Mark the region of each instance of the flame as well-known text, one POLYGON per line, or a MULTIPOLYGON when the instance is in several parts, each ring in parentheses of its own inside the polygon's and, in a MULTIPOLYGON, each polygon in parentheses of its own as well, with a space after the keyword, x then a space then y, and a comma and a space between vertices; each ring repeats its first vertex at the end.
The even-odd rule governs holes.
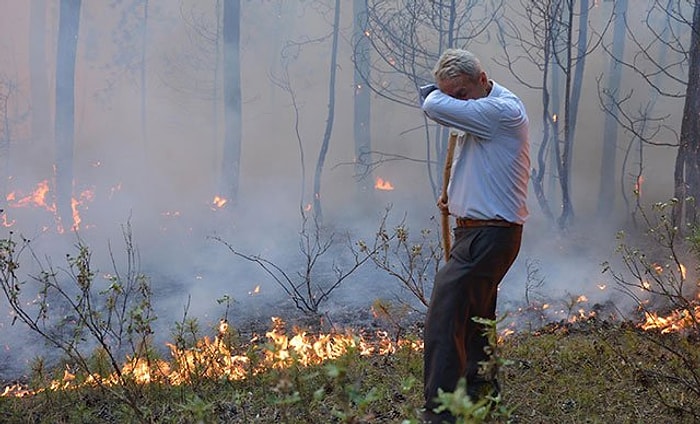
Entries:
POLYGON ((388 181, 381 178, 382 177, 377 177, 375 185, 375 189, 379 190, 383 190, 387 191, 394 190, 394 186, 388 181))
POLYGON ((644 181, 644 177, 643 175, 639 175, 636 180, 634 188, 634 193, 638 195, 642 195, 641 194, 642 185, 644 181))
POLYGON ((645 322, 639 326, 644 330, 660 330, 662 334, 666 334, 674 332, 679 332, 685 329, 700 327, 700 305, 696 305, 685 309, 678 309, 663 317, 654 312, 645 312, 645 322))
POLYGON ((79 204, 77 200, 74 198, 72 199, 71 200, 71 205, 73 220, 73 225, 72 229, 75 230, 79 229, 79 226, 82 221, 79 214, 78 208, 77 208, 79 204))
MULTIPOLYGON (((64 230, 63 224, 60 221, 60 217, 56 216, 57 208, 54 201, 49 201, 50 195, 49 180, 43 180, 37 184, 35 189, 29 194, 25 195, 18 191, 13 191, 6 195, 6 199, 9 207, 14 208, 39 207, 53 213, 57 223, 57 231, 62 234, 64 230)), ((79 207, 84 207, 87 201, 94 201, 94 191, 90 189, 80 193, 78 197, 71 198, 71 206, 72 222, 71 229, 76 232, 79 228, 83 218, 80 217, 79 207)), ((8 222, 7 217, 3 215, 2 222, 3 226, 8 227, 13 225, 15 221, 8 222)))
POLYGON ((2 226, 7 228, 12 226, 15 224, 15 220, 8 221, 8 219, 6 213, 3 212, 0 216, 0 218, 2 222, 1 224, 2 226))
POLYGON ((54 203, 48 204, 46 201, 47 194, 49 193, 49 184, 48 180, 43 180, 37 184, 36 189, 31 194, 24 196, 15 191, 9 193, 6 197, 6 199, 10 207, 20 207, 37 206, 42 207, 51 212, 56 212, 56 207, 54 203))
POLYGON ((552 122, 555 123, 556 123, 558 118, 557 114, 553 114, 552 117, 552 122))
POLYGON ((122 187, 122 183, 120 182, 114 186, 110 188, 109 200, 110 199, 114 196, 114 195, 116 192, 121 191, 122 187))
POLYGON ((220 196, 216 195, 213 199, 212 203, 213 207, 212 210, 216 210, 218 208, 223 208, 226 203, 227 203, 227 199, 224 198, 220 196))
MULTIPOLYGON (((359 356, 388 355, 395 353, 398 348, 405 346, 415 351, 421 351, 423 347, 422 341, 401 339, 393 342, 386 332, 379 331, 370 339, 361 334, 348 333, 322 333, 314 336, 297 329, 291 337, 286 334, 284 320, 272 316, 273 328, 266 333, 267 343, 263 344, 255 363, 244 353, 236 353, 231 343, 229 325, 225 320, 220 321, 216 337, 212 340, 208 337, 198 340, 192 348, 183 348, 167 343, 173 360, 169 362, 159 359, 135 358, 128 357, 121 370, 121 374, 140 384, 158 382, 177 386, 190 382, 197 378, 243 380, 271 369, 281 369, 296 365, 305 366, 316 365, 355 351, 359 356)), ((66 369, 63 379, 55 380, 46 388, 33 390, 17 385, 5 387, 0 396, 11 396, 20 397, 32 395, 48 390, 52 391, 73 389, 85 386, 103 385, 107 386, 121 384, 116 372, 104 378, 96 374, 88 376, 79 384, 74 374, 66 369)), ((258 344, 257 336, 249 343, 258 344)))

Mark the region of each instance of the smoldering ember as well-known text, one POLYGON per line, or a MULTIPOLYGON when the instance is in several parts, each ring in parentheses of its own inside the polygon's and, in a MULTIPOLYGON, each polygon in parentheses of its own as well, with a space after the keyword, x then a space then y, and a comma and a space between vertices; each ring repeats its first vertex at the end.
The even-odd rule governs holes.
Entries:
MULTIPOLYGON (((697 346, 700 318, 698 210, 700 121, 700 1, 557 0, 552 2, 336 0, 242 2, 212 0, 87 2, 78 0, 0 1, 0 278, 4 296, 0 296, 0 422, 20 414, 7 402, 87 389, 136 385, 197 386, 200 378, 238 382, 279 371, 271 385, 283 405, 313 404, 321 389, 305 396, 291 369, 327 369, 349 356, 383 366, 405 354, 420 366, 405 373, 393 403, 420 408, 423 324, 437 270, 445 263, 445 237, 451 237, 454 217, 445 226, 435 205, 452 172, 447 164, 450 129, 429 120, 420 108, 420 87, 434 83, 433 67, 442 52, 455 46, 474 52, 493 81, 518 93, 528 111, 530 158, 526 221, 519 256, 499 286, 496 322, 487 323, 493 331, 493 348, 516 349, 525 337, 626 328, 662 346, 671 341, 697 346)), ((328 422, 419 422, 401 412, 381 418, 372 406, 383 395, 367 391, 344 395, 349 409, 335 407, 328 422)), ((525 415, 527 403, 509 404, 507 386, 503 398, 488 404, 489 419, 469 408, 450 411, 467 422, 553 422, 525 415)), ((700 417, 700 392, 682 384, 683 401, 661 402, 684 422, 700 417)), ((324 414, 292 419, 276 409, 275 418, 241 416, 242 399, 230 421, 204 418, 185 422, 311 422, 324 414)), ((121 403, 143 422, 171 422, 144 413, 134 390, 126 388, 121 403)), ((700 379, 697 355, 673 347, 667 356, 692 368, 682 381, 700 379)), ((501 360, 504 378, 512 377, 507 370, 533 359, 501 360)), ((562 414, 583 408, 559 405, 562 414)), ((185 410, 194 414, 194 396, 185 410)))

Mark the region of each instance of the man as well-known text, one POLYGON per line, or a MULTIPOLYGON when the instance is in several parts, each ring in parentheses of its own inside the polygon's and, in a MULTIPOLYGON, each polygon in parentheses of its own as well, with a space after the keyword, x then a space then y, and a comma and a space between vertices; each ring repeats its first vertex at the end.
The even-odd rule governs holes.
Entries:
POLYGON ((529 122, 523 102, 509 90, 488 78, 479 61, 472 53, 461 49, 449 49, 442 54, 433 71, 436 84, 421 88, 422 109, 429 118, 441 124, 465 131, 455 150, 447 197, 438 199, 438 207, 456 217, 453 246, 448 260, 436 275, 424 329, 424 375, 425 420, 430 423, 454 422, 455 418, 448 413, 435 414, 437 391, 453 392, 460 378, 466 378, 468 395, 475 402, 488 395, 499 395, 499 387, 493 371, 489 376, 480 371, 480 362, 489 360, 487 337, 483 335, 484 327, 474 321, 475 316, 495 320, 498 286, 513 263, 520 249, 523 224, 528 216, 526 201, 530 165, 528 132, 529 122))

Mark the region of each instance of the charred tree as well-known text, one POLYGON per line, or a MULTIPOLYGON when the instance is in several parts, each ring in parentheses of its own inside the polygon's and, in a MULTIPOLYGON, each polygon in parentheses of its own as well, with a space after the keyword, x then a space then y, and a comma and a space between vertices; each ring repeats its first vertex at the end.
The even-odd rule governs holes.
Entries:
POLYGON ((571 170, 576 126, 581 92, 583 84, 583 78, 588 47, 588 35, 587 37, 589 4, 589 0, 579 0, 580 7, 579 11, 578 24, 573 23, 576 19, 572 1, 568 3, 568 16, 565 22, 566 28, 566 48, 565 61, 563 61, 563 71, 566 77, 566 90, 564 101, 565 119, 563 148, 558 156, 559 167, 558 171, 562 198, 562 209, 558 221, 559 228, 566 229, 574 220, 574 211, 571 196, 571 170), (575 42, 573 32, 576 25, 578 30, 578 36, 575 42))
POLYGON ((612 44, 610 48, 612 56, 609 60, 607 82, 605 89, 609 97, 605 100, 609 102, 608 108, 611 112, 605 118, 603 132, 603 147, 601 164, 599 194, 597 210, 599 217, 608 217, 614 211, 615 197, 615 184, 618 143, 618 111, 612 106, 620 100, 620 87, 622 75, 622 65, 614 59, 624 55, 626 32, 625 28, 628 0, 619 0, 614 2, 613 11, 614 20, 612 36, 612 44))
POLYGON ((563 230, 573 224, 574 210, 571 193, 571 174, 579 106, 584 75, 586 58, 597 48, 610 23, 609 19, 598 34, 588 34, 588 17, 591 6, 589 1, 551 0, 545 2, 521 1, 519 9, 511 9, 513 14, 499 22, 499 38, 505 57, 497 61, 505 67, 523 84, 542 93, 543 108, 542 117, 543 136, 538 149, 536 165, 532 173, 532 184, 539 205, 546 217, 554 220, 554 215, 550 207, 550 198, 554 193, 548 193, 544 184, 544 177, 556 172, 561 198, 561 211, 556 223, 563 230), (563 79, 564 87, 559 100, 559 78, 563 79), (542 77, 538 82, 529 76, 531 72, 542 77), (563 117, 556 113, 560 107, 563 101, 563 117), (547 169, 550 161, 554 162, 553 169, 547 169), (522 31, 523 26, 530 32, 522 31))
POLYGON ((335 93, 337 62, 338 48, 338 41, 340 29, 340 0, 335 1, 332 35, 331 56, 329 68, 329 84, 328 103, 326 125, 318 157, 314 175, 313 194, 313 210, 315 222, 319 223, 323 223, 323 217, 321 199, 321 183, 325 161, 329 146, 334 121, 335 107, 335 93))
POLYGON ((77 46, 79 31, 81 0, 61 0, 60 5, 56 67, 56 93, 55 122, 56 168, 55 175, 57 212, 63 226, 72 224, 73 157, 74 151, 75 97, 75 71, 77 56, 77 46))
POLYGON ((700 0, 695 0, 692 17, 690 21, 690 43, 687 51, 688 61, 688 73, 680 135, 680 144, 677 154, 674 175, 674 197, 682 202, 674 212, 674 220, 677 226, 681 223, 680 209, 681 205, 685 205, 685 223, 696 227, 698 223, 698 201, 700 201, 700 68, 700 0))
MULTIPOLYGON (((629 106, 636 99, 634 93, 641 90, 628 88, 623 92, 623 86, 618 86, 614 91, 609 85, 602 84, 603 74, 598 79, 598 93, 601 106, 606 113, 606 128, 611 120, 630 135, 623 150, 618 186, 626 209, 626 215, 632 220, 632 224, 636 226, 638 214, 643 217, 643 188, 646 151, 651 147, 677 147, 678 143, 658 141, 668 138, 675 139, 675 133, 665 122, 669 121, 670 115, 659 115, 658 111, 663 107, 663 100, 680 96, 660 90, 660 87, 668 85, 670 75, 674 74, 673 66, 668 66, 663 70, 664 64, 674 61, 673 54, 677 47, 669 42, 681 32, 679 22, 665 11, 672 10, 672 0, 665 0, 665 4, 655 14, 653 6, 648 12, 645 20, 647 28, 655 35, 651 44, 644 47, 648 52, 634 54, 632 61, 625 58, 623 49, 614 52, 615 42, 610 46, 603 44, 604 51, 621 71, 628 70, 625 80, 632 80, 635 74, 642 74, 642 83, 630 82, 631 87, 648 86, 648 94, 640 94, 644 99, 639 106, 629 106), (645 63, 643 67, 659 70, 648 75, 643 74, 634 62, 645 63)), ((625 40, 631 40, 637 49, 641 46, 639 30, 631 31, 625 18, 625 40)), ((630 15, 634 10, 626 10, 630 15)), ((624 85, 622 78, 619 83, 624 85)))
POLYGON ((2 183, 0 183, 0 215, 5 206, 8 192, 7 183, 11 174, 10 167, 10 157, 11 127, 9 112, 9 104, 13 89, 13 84, 5 79, 0 77, 0 162, 2 171, 0 174, 0 178, 2 178, 2 183))
POLYGON ((501 64, 506 67, 525 85, 540 91, 543 106, 541 118, 543 131, 533 168, 531 176, 531 182, 539 207, 547 219, 554 221, 554 216, 550 205, 553 188, 551 184, 548 191, 545 187, 545 176, 550 175, 550 183, 557 174, 558 168, 559 129, 558 122, 560 99, 559 81, 562 75, 555 53, 561 49, 560 42, 564 37, 560 36, 561 26, 562 3, 555 1, 543 4, 539 7, 525 7, 525 19, 532 24, 531 29, 535 46, 540 46, 539 50, 526 50, 529 62, 535 65, 541 72, 542 79, 539 86, 536 82, 531 83, 522 79, 519 72, 515 69, 516 59, 511 57, 510 52, 506 47, 510 38, 521 39, 522 35, 518 31, 516 22, 509 20, 501 21, 498 36, 500 43, 504 48, 505 60, 501 64))
MULTIPOLYGON (((487 43, 491 37, 489 29, 503 10, 502 0, 483 1, 477 0, 453 0, 437 2, 409 1, 399 3, 389 0, 366 0, 368 17, 368 39, 372 52, 376 52, 376 56, 363 79, 375 96, 410 108, 419 107, 416 100, 419 87, 434 80, 431 74, 433 66, 444 49, 452 47, 472 48, 472 44, 487 43)), ((441 186, 442 168, 447 149, 448 130, 433 125, 425 119, 423 123, 425 138, 425 158, 419 160, 425 163, 426 171, 434 196, 437 197, 441 186)), ((376 169, 389 154, 374 152, 376 159, 371 166, 376 169)))
POLYGON ((646 8, 642 21, 646 28, 642 30, 627 25, 627 41, 633 45, 636 53, 630 58, 614 57, 629 73, 630 78, 637 77, 640 85, 647 85, 651 94, 642 94, 646 99, 647 107, 641 107, 629 104, 635 99, 633 90, 613 104, 607 102, 605 96, 601 96, 601 104, 610 115, 610 107, 620 112, 617 121, 624 129, 632 134, 639 146, 639 168, 634 183, 636 192, 641 187, 643 163, 641 153, 646 146, 677 149, 673 177, 673 196, 675 200, 672 214, 673 224, 683 231, 686 225, 697 226, 697 200, 700 195, 700 128, 698 122, 700 86, 700 1, 680 2, 673 0, 655 0, 646 8), (679 131, 671 122, 672 115, 663 115, 655 111, 655 103, 662 102, 679 109, 682 100, 683 112, 679 131))
POLYGON ((356 190, 360 200, 363 204, 370 203, 374 193, 372 189, 371 148, 371 137, 370 133, 371 111, 370 91, 364 77, 370 75, 370 47, 367 29, 367 10, 365 0, 353 0, 353 26, 354 46, 353 50, 354 72, 354 115, 353 130, 355 145, 355 173, 357 180, 356 190))
POLYGON ((240 0, 225 0, 223 6, 223 37, 224 41, 223 52, 223 65, 224 125, 224 132, 223 155, 221 165, 221 192, 233 205, 237 205, 239 201, 240 163, 242 140, 241 66, 240 59, 240 0))

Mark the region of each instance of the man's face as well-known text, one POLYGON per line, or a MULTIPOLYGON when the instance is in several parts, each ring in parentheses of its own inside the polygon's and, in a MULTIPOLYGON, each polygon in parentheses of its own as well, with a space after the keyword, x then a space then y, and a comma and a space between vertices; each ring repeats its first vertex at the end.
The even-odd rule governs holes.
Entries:
POLYGON ((454 98, 461 100, 465 100, 476 99, 484 97, 488 94, 488 80, 485 73, 483 71, 479 77, 475 80, 466 75, 462 75, 449 79, 442 80, 437 83, 439 89, 444 93, 454 98))

